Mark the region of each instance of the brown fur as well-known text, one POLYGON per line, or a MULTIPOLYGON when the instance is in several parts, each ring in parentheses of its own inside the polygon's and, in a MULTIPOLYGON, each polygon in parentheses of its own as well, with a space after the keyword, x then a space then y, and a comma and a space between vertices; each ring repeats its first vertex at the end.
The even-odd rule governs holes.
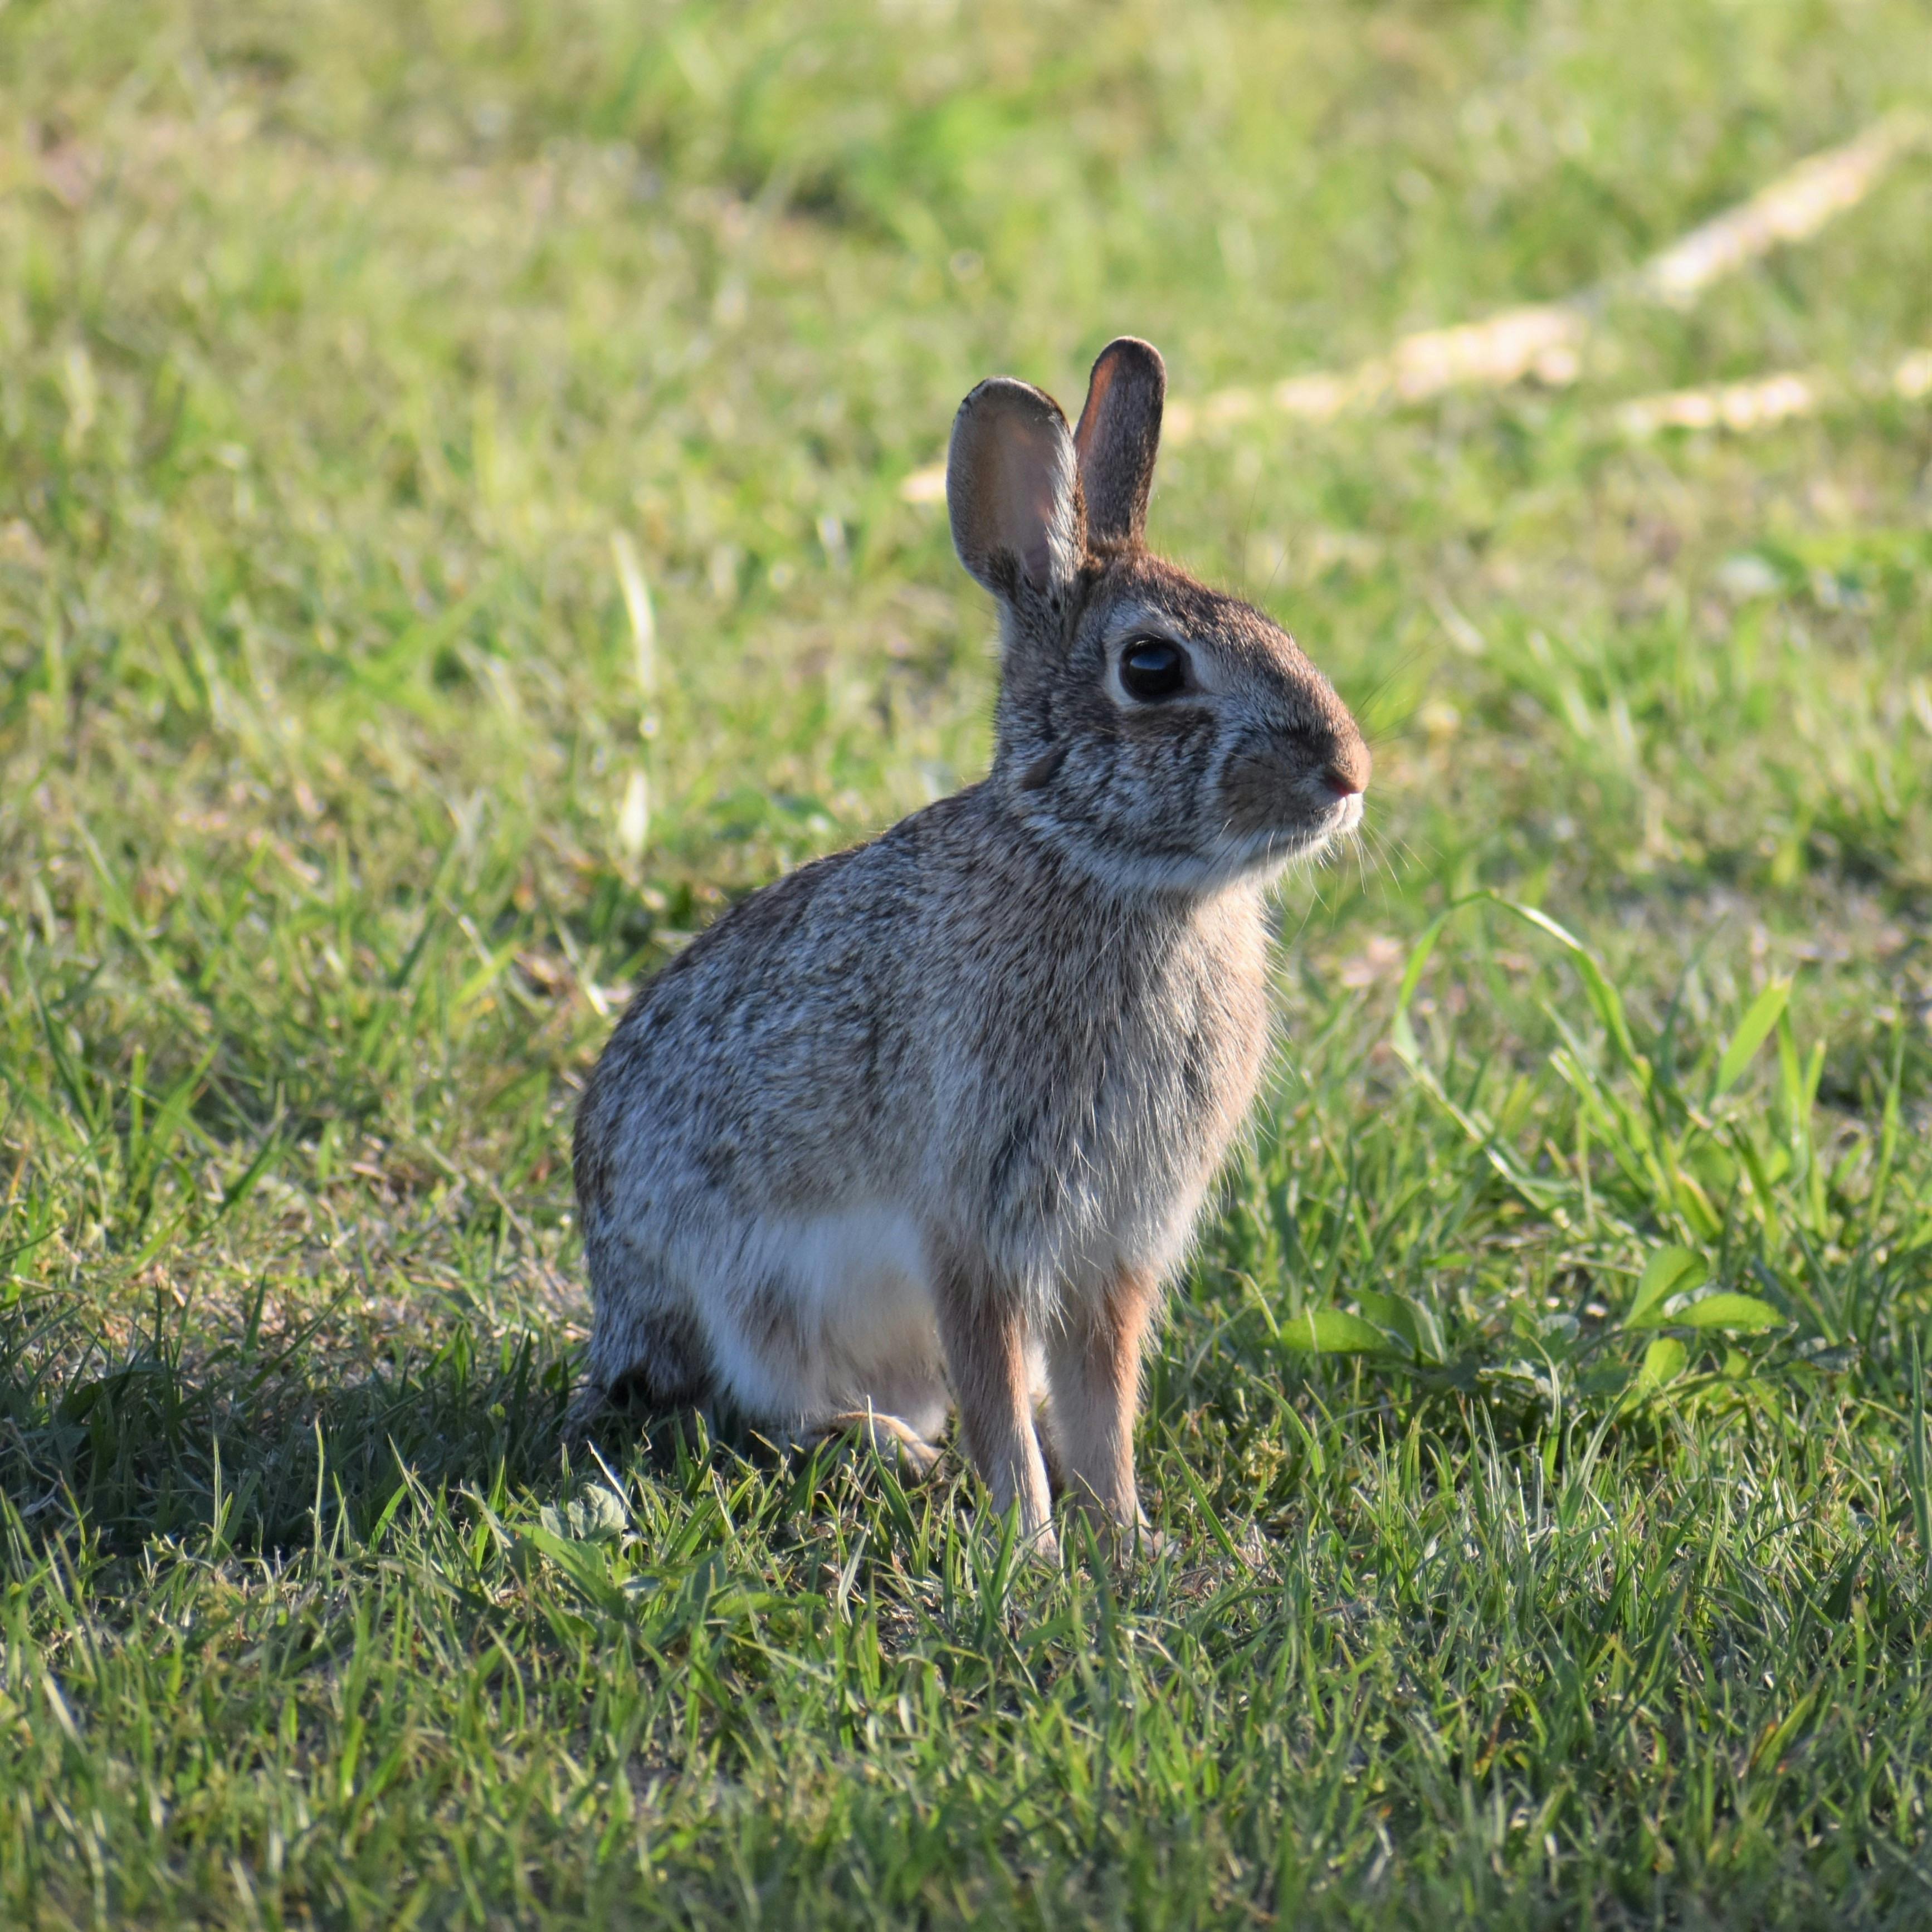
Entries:
POLYGON ((1017 1504, 1021 1534, 1031 1541, 1049 1534, 1050 1499, 1046 1466, 1034 1425, 1027 1347, 1028 1313, 1022 1297, 1000 1290, 976 1262, 963 1258, 943 1265, 938 1302, 940 1328, 965 1446, 988 1488, 995 1512, 1003 1516, 1017 1504))
POLYGON ((1132 1459, 1132 1432, 1138 1403, 1142 1352, 1159 1298, 1159 1283, 1144 1272, 1123 1271, 1094 1302, 1070 1311, 1066 1323, 1048 1341, 1051 1426, 1057 1471, 1075 1502, 1102 1522, 1138 1529, 1144 1524, 1138 1501, 1132 1459))

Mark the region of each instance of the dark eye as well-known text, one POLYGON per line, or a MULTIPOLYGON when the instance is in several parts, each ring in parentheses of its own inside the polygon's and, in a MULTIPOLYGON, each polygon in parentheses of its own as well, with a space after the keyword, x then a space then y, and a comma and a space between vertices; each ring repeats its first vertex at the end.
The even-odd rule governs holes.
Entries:
POLYGON ((1130 644, 1120 661, 1122 685, 1132 697, 1144 701, 1159 700, 1181 690, 1186 681, 1186 658, 1178 646, 1163 640, 1145 638, 1130 644))

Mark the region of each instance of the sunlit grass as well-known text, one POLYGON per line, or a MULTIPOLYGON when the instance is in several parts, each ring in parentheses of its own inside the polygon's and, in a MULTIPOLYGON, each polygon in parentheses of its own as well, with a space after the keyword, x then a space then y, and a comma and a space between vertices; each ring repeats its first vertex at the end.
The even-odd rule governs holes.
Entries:
POLYGON ((952 562, 941 512, 901 497, 973 381, 1009 369, 1072 398, 1111 334, 1153 336, 1185 397, 1380 352, 1398 334, 1601 284, 1799 158, 1914 100, 1925 23, 1916 6, 1334 8, 23 5, 0 24, 0 1460, 8 1545, 0 1667, 0 1916, 26 1924, 593 1922, 1916 1925, 1927 1916, 1932 1497, 1921 1361, 1932 1293, 1932 411, 1894 397, 1750 438, 1620 434, 1623 398, 1794 366, 1861 381, 1932 340, 1932 162, 1910 158, 1858 209, 1678 312, 1612 301, 1581 380, 1336 421, 1209 425, 1165 458, 1152 527, 1161 546, 1268 605, 1334 676, 1376 745, 1365 842, 1284 894, 1280 1061, 1151 1364, 1139 1459, 1162 1548, 1129 1572, 1076 1546, 1063 1574, 1020 1562, 957 1466, 922 1490, 867 1462, 674 1439, 566 1468, 555 1438, 586 1317, 567 1172, 574 1093, 626 992, 734 896, 972 778, 988 750, 991 613, 952 562), (623 560, 646 580, 656 648, 641 657, 623 560))

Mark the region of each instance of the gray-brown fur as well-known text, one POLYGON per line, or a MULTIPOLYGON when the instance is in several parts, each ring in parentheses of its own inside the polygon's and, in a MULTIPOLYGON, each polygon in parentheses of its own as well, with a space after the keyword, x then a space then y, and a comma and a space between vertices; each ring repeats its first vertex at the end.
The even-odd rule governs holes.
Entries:
POLYGON ((989 774, 862 847, 806 867, 731 910, 635 998, 592 1075, 578 1124, 575 1166, 596 1318, 574 1428, 621 1382, 735 1408, 765 1428, 808 1435, 870 1414, 902 1444, 928 1438, 956 1401, 964 1439, 1001 1509, 1017 1504, 1028 1534, 1051 1540, 1033 1400, 1044 1382, 1057 1464, 1077 1497, 1121 1525, 1137 1522, 1130 1445, 1139 1352, 1152 1310, 1258 1083, 1268 1037, 1266 888, 1282 866, 1353 826, 1369 764, 1354 724, 1318 671, 1268 620, 1146 554, 1141 534, 1160 418, 1160 358, 1143 344, 1120 343, 1102 354, 1076 446, 1052 399, 1009 380, 980 386, 962 406, 948 470, 956 548, 1002 603, 1002 678, 989 774), (1184 653, 1185 688, 1154 701, 1133 696, 1123 660, 1150 643, 1184 653))

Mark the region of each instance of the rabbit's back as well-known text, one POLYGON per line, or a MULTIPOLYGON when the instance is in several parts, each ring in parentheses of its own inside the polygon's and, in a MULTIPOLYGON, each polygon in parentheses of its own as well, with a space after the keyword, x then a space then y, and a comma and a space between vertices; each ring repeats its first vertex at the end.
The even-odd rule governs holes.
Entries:
POLYGON ((590 1362, 592 1386, 638 1385, 653 1407, 729 1400, 760 1420, 793 1422, 836 1411, 861 1390, 936 1426, 944 1403, 922 1244, 906 1205, 910 1142, 903 1126, 907 1089, 926 1084, 916 1060, 922 1030, 905 1023, 917 998, 901 938, 922 925, 922 849, 932 830, 908 824, 874 844, 812 863, 734 906, 635 996, 592 1073, 579 1114, 573 1160, 597 1321, 590 1362))
POLYGON ((920 922, 918 840, 892 838, 808 864, 734 907, 636 995, 597 1064, 580 1114, 576 1153, 579 1196, 587 1216, 622 1210, 663 1222, 701 1207, 779 1213, 836 1200, 896 1147, 886 1126, 902 1094, 904 1054, 918 1034, 904 1024, 908 987, 902 948, 878 943, 881 932, 915 930, 920 922))

